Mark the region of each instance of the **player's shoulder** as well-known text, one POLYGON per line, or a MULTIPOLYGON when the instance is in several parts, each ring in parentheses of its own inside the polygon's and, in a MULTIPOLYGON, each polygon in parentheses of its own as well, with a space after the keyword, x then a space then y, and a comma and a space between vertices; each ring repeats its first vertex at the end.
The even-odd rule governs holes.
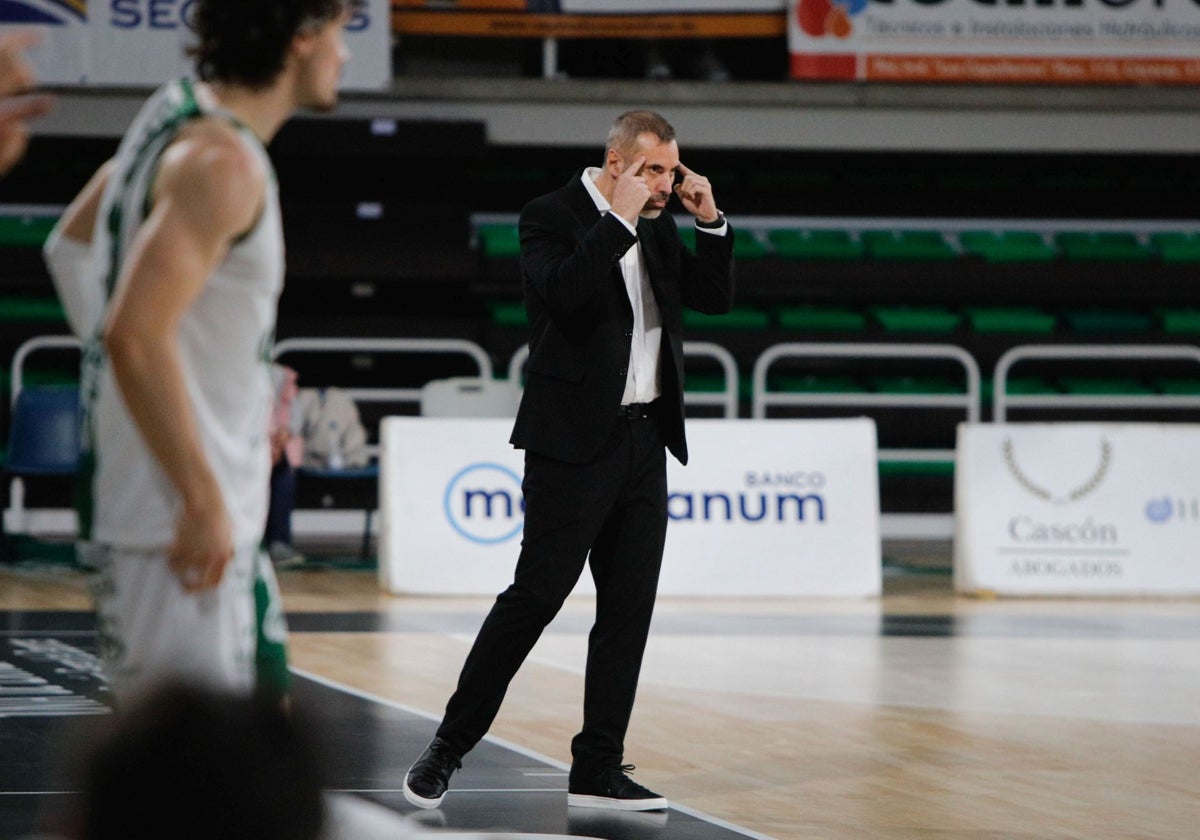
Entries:
POLYGON ((156 194, 180 191, 195 200, 212 202, 226 207, 244 204, 258 206, 269 175, 260 155, 256 153, 239 128, 220 118, 204 117, 190 122, 163 153, 156 182, 156 194))
POLYGON ((269 174, 262 160, 238 128, 223 120, 205 117, 189 123, 164 152, 160 160, 153 193, 155 202, 176 200, 169 206, 184 208, 189 216, 201 220, 213 232, 242 233, 251 225, 261 209, 269 174))
POLYGON ((261 156, 254 151, 241 129, 218 117, 202 117, 192 121, 183 128, 164 156, 162 165, 189 182, 206 184, 214 188, 246 189, 263 183, 267 174, 261 156))

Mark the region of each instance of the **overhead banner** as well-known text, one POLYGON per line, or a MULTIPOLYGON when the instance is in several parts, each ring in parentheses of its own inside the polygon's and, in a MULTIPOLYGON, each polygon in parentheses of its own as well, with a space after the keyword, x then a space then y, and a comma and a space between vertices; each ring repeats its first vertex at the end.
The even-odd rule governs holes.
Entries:
POLYGON ((782 37, 787 0, 575 0, 401 0, 393 6, 392 27, 399 34, 533 38, 743 38, 782 37))
MULTIPOLYGON (((32 28, 42 32, 43 42, 28 53, 40 84, 58 86, 156 87, 168 79, 191 72, 192 64, 183 50, 191 40, 189 25, 194 0, 0 0, 0 31, 12 27, 32 28)), ((353 56, 346 66, 342 88, 369 90, 389 86, 391 78, 390 45, 391 40, 389 0, 366 0, 355 12, 347 28, 347 44, 353 56)))
MULTIPOLYGON (((882 590, 875 424, 870 420, 779 420, 689 420, 688 434, 691 465, 683 467, 668 457, 669 525, 659 592, 669 595, 756 596, 801 595, 847 597, 876 596, 882 590)), ((389 592, 411 594, 497 594, 510 583, 520 547, 523 519, 522 479, 524 455, 507 444, 512 420, 393 417, 382 421, 379 560, 381 586, 389 592)), ((584 573, 577 591, 592 591, 589 574, 584 573)))
POLYGON ((1015 424, 962 424, 958 431, 955 480, 956 525, 954 567, 955 588, 960 592, 1011 595, 1195 595, 1200 591, 1200 427, 1184 424, 1019 423, 1015 424))
POLYGON ((868 0, 789 0, 788 33, 792 76, 797 79, 836 79, 877 81, 1072 84, 1200 84, 1200 3, 1192 0, 868 0))
POLYGON ((784 8, 785 0, 707 0, 558 0, 558 11, 575 14, 598 13, 606 14, 619 13, 648 14, 683 13, 739 13, 773 11, 781 12, 784 8))

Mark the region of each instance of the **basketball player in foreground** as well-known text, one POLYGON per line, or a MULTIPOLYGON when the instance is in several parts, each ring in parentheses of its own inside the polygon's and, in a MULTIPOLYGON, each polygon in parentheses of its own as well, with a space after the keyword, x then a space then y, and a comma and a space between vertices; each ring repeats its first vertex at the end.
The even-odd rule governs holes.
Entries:
POLYGON ((267 510, 270 462, 268 420, 273 397, 270 363, 277 304, 284 280, 284 247, 276 180, 264 147, 298 108, 332 109, 348 52, 342 40, 351 0, 195 0, 196 77, 169 81, 146 101, 111 160, 96 174, 66 212, 46 245, 47 260, 73 329, 86 341, 81 386, 85 432, 80 519, 82 554, 97 571, 93 584, 103 663, 118 702, 126 702, 169 676, 244 693, 258 689, 284 692, 287 678, 283 615, 270 565, 259 550, 267 510))

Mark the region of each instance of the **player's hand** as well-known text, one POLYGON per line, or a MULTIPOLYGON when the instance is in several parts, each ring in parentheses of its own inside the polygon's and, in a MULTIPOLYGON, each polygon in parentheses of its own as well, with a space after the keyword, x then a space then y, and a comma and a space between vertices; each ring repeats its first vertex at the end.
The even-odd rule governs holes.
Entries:
POLYGON ((168 561, 171 569, 177 576, 185 591, 193 593, 216 587, 221 581, 226 567, 234 553, 231 522, 227 513, 221 505, 211 509, 193 509, 185 507, 177 521, 175 541, 168 550, 168 561))

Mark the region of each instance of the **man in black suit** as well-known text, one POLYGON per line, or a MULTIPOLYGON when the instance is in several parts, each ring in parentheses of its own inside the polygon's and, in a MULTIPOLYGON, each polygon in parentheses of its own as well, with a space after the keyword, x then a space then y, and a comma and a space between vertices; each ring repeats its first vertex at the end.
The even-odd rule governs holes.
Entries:
POLYGON ((665 447, 682 463, 688 462, 684 431, 682 305, 707 313, 728 312, 733 298, 732 231, 717 208, 709 180, 682 165, 672 125, 653 111, 631 111, 618 117, 608 135, 603 167, 582 170, 563 188, 534 200, 520 214, 521 272, 532 331, 525 389, 510 442, 525 451, 525 525, 513 583, 499 596, 479 632, 434 740, 408 771, 403 792, 411 804, 437 808, 462 757, 487 733, 514 675, 589 563, 596 590, 596 619, 588 640, 583 728, 573 739, 568 805, 642 811, 666 808, 668 801, 628 778, 623 745, 654 604, 668 518, 665 447), (684 247, 672 216, 663 213, 673 192, 696 221, 696 253, 684 247))

